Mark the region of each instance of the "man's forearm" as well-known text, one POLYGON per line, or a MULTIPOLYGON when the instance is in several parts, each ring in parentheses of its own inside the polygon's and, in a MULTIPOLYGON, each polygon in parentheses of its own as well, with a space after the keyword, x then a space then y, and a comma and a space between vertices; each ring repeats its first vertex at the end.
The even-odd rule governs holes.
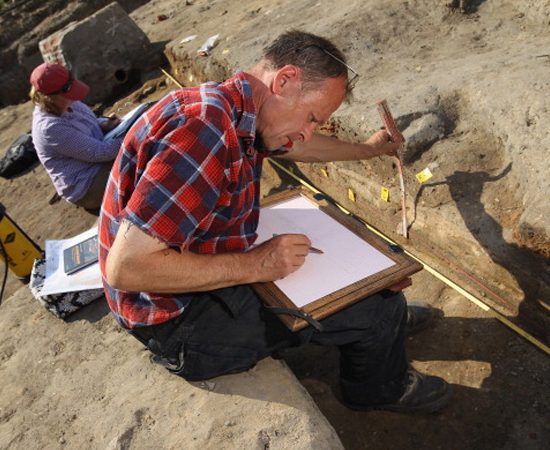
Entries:
POLYGON ((308 238, 302 235, 287 234, 275 237, 247 252, 233 252, 209 255, 193 253, 189 251, 179 251, 158 240, 127 221, 122 221, 107 258, 105 272, 109 285, 116 289, 135 292, 180 293, 211 290, 235 285, 266 281, 274 281, 282 278, 297 270, 303 265, 311 244, 308 238))
POLYGON ((281 157, 293 161, 310 162, 352 161, 369 159, 373 157, 388 154, 394 154, 400 145, 390 142, 386 131, 383 130, 376 133, 365 143, 352 143, 316 133, 314 133, 311 139, 306 142, 295 141, 293 145, 293 150, 281 157))
POLYGON ((243 253, 230 253, 215 255, 200 255, 187 251, 179 252, 175 249, 167 249, 149 254, 145 257, 114 257, 108 259, 107 274, 109 284, 119 290, 164 293, 178 293, 204 291, 235 285, 249 283, 253 281, 250 270, 246 270, 246 263, 247 255, 243 253))

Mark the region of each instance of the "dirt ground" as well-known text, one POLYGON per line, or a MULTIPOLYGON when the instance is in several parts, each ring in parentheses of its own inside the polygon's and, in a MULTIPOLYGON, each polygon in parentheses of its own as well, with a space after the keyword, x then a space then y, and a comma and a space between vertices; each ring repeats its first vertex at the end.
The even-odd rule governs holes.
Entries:
MULTIPOLYGON (((334 349, 310 348, 281 355, 335 429, 347 450, 384 449, 517 450, 550 450, 550 356, 425 270, 413 277, 413 286, 406 291, 409 299, 425 299, 439 309, 434 327, 409 339, 408 348, 411 364, 416 370, 443 377, 453 385, 454 396, 448 407, 435 414, 413 417, 386 412, 357 412, 346 409, 337 401, 337 355, 334 349)), ((95 224, 95 217, 62 201, 51 202, 55 191, 42 167, 37 165, 31 171, 11 180, 0 179, 0 199, 10 216, 42 247, 46 239, 70 238, 95 224)), ((213 2, 212 7, 197 1, 197 10, 173 0, 154 0, 133 12, 132 16, 153 42, 168 40, 193 34, 200 26, 204 11, 212 12, 219 3, 213 2), (180 29, 181 22, 192 23, 194 28, 180 29), (158 21, 158 14, 166 14, 169 19, 158 21)), ((454 52, 460 51, 457 37, 471 32, 476 13, 492 2, 469 2, 472 15, 468 18, 457 10, 449 10, 445 21, 437 22, 438 31, 422 30, 425 51, 418 54, 418 67, 429 62, 438 47, 438 58, 452 58, 454 52), (441 49, 437 43, 444 34, 450 38, 449 46, 441 49)), ((159 98, 176 86, 158 72, 153 72, 146 83, 104 110, 123 113, 139 102, 159 98)), ((32 108, 29 102, 0 110, 0 148, 6 148, 15 137, 30 129, 32 108)), ((95 319, 100 333, 112 327, 105 322, 109 319, 103 300, 83 308, 95 319)), ((247 2, 242 15, 233 17, 231 7, 227 6, 229 14, 219 14, 218 19, 237 24, 248 14, 252 16, 264 6, 262 2, 247 2)), ((500 29, 509 27, 511 37, 520 19, 506 2, 501 2, 500 29)), ((1 310, 10 307, 11 295, 21 288, 21 282, 10 273, 1 310)), ((17 356, 17 348, 4 347, 0 359, 6 361, 17 356)), ((279 180, 266 178, 265 192, 280 188, 279 180)), ((47 414, 66 421, 66 412, 51 408, 47 414)), ((383 76, 384 70, 380 65, 371 67, 371 76, 383 76)), ((24 373, 30 387, 35 384, 38 373, 24 373)), ((0 411, 0 423, 10 419, 5 404, 0 411)), ((25 330, 14 327, 8 332, 24 336, 25 330)), ((33 388, 25 392, 29 402, 33 401, 33 388)), ((348 26, 346 33, 353 40, 354 30, 348 26)), ((61 442, 48 448, 68 448, 61 442)), ((313 31, 329 29, 330 22, 313 31)), ((448 8, 442 1, 433 8, 448 8)), ((295 24, 300 27, 305 19, 298 19, 295 24)), ((475 161, 471 161, 470 169, 475 170, 475 161)), ((80 326, 78 319, 70 325, 80 326)), ((229 440, 224 448, 232 448, 229 440)))

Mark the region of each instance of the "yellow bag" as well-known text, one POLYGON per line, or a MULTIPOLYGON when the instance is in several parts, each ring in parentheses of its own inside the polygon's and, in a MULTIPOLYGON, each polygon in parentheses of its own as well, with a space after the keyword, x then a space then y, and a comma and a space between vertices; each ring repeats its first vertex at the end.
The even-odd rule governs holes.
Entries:
POLYGON ((23 278, 28 277, 31 273, 35 258, 43 258, 43 252, 18 226, 5 212, 5 208, 0 202, 0 257, 8 266, 11 271, 18 277, 23 278))

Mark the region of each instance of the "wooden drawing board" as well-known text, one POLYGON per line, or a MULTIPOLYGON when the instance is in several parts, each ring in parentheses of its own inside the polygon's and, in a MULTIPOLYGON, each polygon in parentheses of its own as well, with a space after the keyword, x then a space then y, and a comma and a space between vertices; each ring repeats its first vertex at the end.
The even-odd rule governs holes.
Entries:
MULTIPOLYGON (((315 199, 313 193, 303 188, 286 191, 263 199, 258 230, 258 245, 269 239, 275 234, 300 233, 307 235, 313 246, 322 249, 324 254, 308 254, 304 266, 284 279, 273 282, 253 284, 253 288, 268 306, 298 310, 317 321, 352 304, 401 281, 422 269, 422 265, 404 253, 399 247, 393 246, 329 202, 315 199)), ((294 332, 308 325, 305 319, 288 314, 278 314, 282 321, 294 332)))

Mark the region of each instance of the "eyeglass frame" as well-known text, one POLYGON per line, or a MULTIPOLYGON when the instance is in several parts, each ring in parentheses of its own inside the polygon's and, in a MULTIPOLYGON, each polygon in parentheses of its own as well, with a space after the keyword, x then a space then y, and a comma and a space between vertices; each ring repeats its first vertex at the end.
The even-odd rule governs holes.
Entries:
POLYGON ((360 76, 361 75, 357 72, 349 65, 342 60, 323 48, 321 48, 325 53, 338 62, 348 69, 348 70, 354 74, 352 78, 348 80, 347 87, 349 91, 353 90, 360 76))
POLYGON ((356 70, 346 63, 341 59, 336 56, 319 45, 312 43, 305 46, 294 50, 294 53, 298 53, 310 47, 315 47, 321 50, 333 59, 341 64, 348 70, 354 74, 352 78, 348 80, 347 85, 347 91, 350 92, 354 89, 360 75, 356 70))

